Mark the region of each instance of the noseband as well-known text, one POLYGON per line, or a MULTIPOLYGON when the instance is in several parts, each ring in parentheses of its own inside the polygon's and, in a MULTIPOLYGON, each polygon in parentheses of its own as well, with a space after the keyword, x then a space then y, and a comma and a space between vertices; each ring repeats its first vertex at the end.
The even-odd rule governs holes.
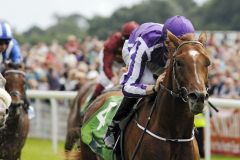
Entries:
POLYGON ((178 91, 177 93, 172 90, 168 89, 168 88, 161 84, 160 85, 160 90, 164 89, 165 90, 169 93, 174 97, 181 98, 183 102, 187 103, 187 102, 189 98, 188 96, 189 92, 185 86, 180 86, 178 79, 176 77, 176 72, 175 70, 176 62, 175 58, 180 48, 186 44, 200 44, 204 49, 204 45, 201 42, 197 41, 186 41, 182 43, 181 43, 174 52, 173 57, 173 70, 172 68, 173 77, 176 83, 177 87, 177 91, 178 91))
POLYGON ((10 73, 15 73, 23 75, 25 78, 25 72, 18 70, 10 69, 12 70, 8 70, 4 72, 4 75, 10 73))

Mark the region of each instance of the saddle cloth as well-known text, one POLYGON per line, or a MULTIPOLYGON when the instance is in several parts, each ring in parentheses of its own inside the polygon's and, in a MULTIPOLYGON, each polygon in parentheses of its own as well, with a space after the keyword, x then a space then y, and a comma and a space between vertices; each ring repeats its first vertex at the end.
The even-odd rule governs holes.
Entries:
POLYGON ((106 101, 103 106, 98 109, 83 125, 81 129, 81 137, 82 141, 86 144, 96 153, 103 159, 106 160, 110 160, 112 159, 113 151, 109 149, 105 146, 104 139, 107 129, 116 113, 118 109, 123 98, 122 96, 110 96, 106 101))

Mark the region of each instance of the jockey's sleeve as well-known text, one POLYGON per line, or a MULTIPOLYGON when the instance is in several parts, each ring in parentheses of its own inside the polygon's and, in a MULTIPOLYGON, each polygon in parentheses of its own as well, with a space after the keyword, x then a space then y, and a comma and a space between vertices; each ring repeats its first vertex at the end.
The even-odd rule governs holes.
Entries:
POLYGON ((108 38, 104 45, 103 56, 103 70, 108 78, 111 79, 113 76, 112 66, 114 59, 114 57, 117 53, 118 55, 119 49, 121 49, 123 45, 123 43, 122 36, 120 32, 117 32, 108 38))
POLYGON ((146 95, 146 89, 148 85, 146 84, 141 84, 140 82, 143 75, 146 63, 148 61, 148 57, 147 52, 148 54, 149 50, 145 42, 140 38, 138 41, 136 41, 133 47, 130 51, 130 56, 131 54, 130 60, 130 64, 128 70, 128 72, 124 75, 123 80, 121 83, 123 86, 122 90, 124 95, 128 97, 141 97, 146 95))
POLYGON ((128 40, 125 40, 122 50, 122 57, 125 64, 126 65, 128 66, 129 65, 129 61, 130 57, 129 59, 130 55, 129 56, 130 53, 128 47, 128 40))
POLYGON ((12 63, 18 64, 22 62, 22 57, 20 48, 17 41, 14 39, 13 39, 11 43, 12 43, 12 44, 11 48, 7 48, 10 50, 7 50, 6 55, 7 57, 5 58, 9 60, 10 59, 12 63))
POLYGON ((22 62, 22 58, 20 49, 18 45, 15 45, 12 50, 11 55, 10 53, 11 58, 10 56, 12 62, 15 63, 19 64, 20 63, 22 62))

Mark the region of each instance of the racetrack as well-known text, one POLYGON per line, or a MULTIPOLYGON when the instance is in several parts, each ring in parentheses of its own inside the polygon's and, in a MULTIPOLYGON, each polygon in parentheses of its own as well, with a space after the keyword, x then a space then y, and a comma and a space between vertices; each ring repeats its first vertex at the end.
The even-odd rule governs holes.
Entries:
MULTIPOLYGON (((30 138, 28 139, 27 140, 26 145, 25 145, 23 150, 21 159, 26 160, 64 160, 63 148, 64 144, 63 142, 59 142, 58 149, 58 153, 56 154, 55 155, 52 151, 51 141, 50 140, 40 139, 36 139, 30 138)), ((224 156, 214 156, 213 155, 212 160, 239 160, 239 158, 228 157, 224 156)))

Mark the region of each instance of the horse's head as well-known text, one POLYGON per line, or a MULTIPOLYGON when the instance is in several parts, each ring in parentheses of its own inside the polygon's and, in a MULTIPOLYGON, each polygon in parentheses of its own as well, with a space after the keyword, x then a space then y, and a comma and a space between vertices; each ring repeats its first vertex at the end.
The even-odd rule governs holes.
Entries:
POLYGON ((14 65, 8 64, 3 74, 6 80, 6 83, 5 88, 10 95, 12 99, 12 101, 11 105, 17 106, 15 105, 20 105, 24 104, 25 90, 25 74, 23 70, 23 66, 21 65, 14 65))
POLYGON ((177 92, 181 99, 189 104, 190 110, 193 114, 197 114, 203 111, 204 106, 204 102, 208 97, 207 88, 208 90, 208 67, 210 64, 210 60, 206 51, 205 46, 207 36, 205 32, 200 35, 198 40, 193 40, 193 35, 186 35, 180 39, 168 31, 168 38, 166 42, 167 47, 169 52, 170 64, 169 72, 172 76, 172 86, 173 90, 177 92))

